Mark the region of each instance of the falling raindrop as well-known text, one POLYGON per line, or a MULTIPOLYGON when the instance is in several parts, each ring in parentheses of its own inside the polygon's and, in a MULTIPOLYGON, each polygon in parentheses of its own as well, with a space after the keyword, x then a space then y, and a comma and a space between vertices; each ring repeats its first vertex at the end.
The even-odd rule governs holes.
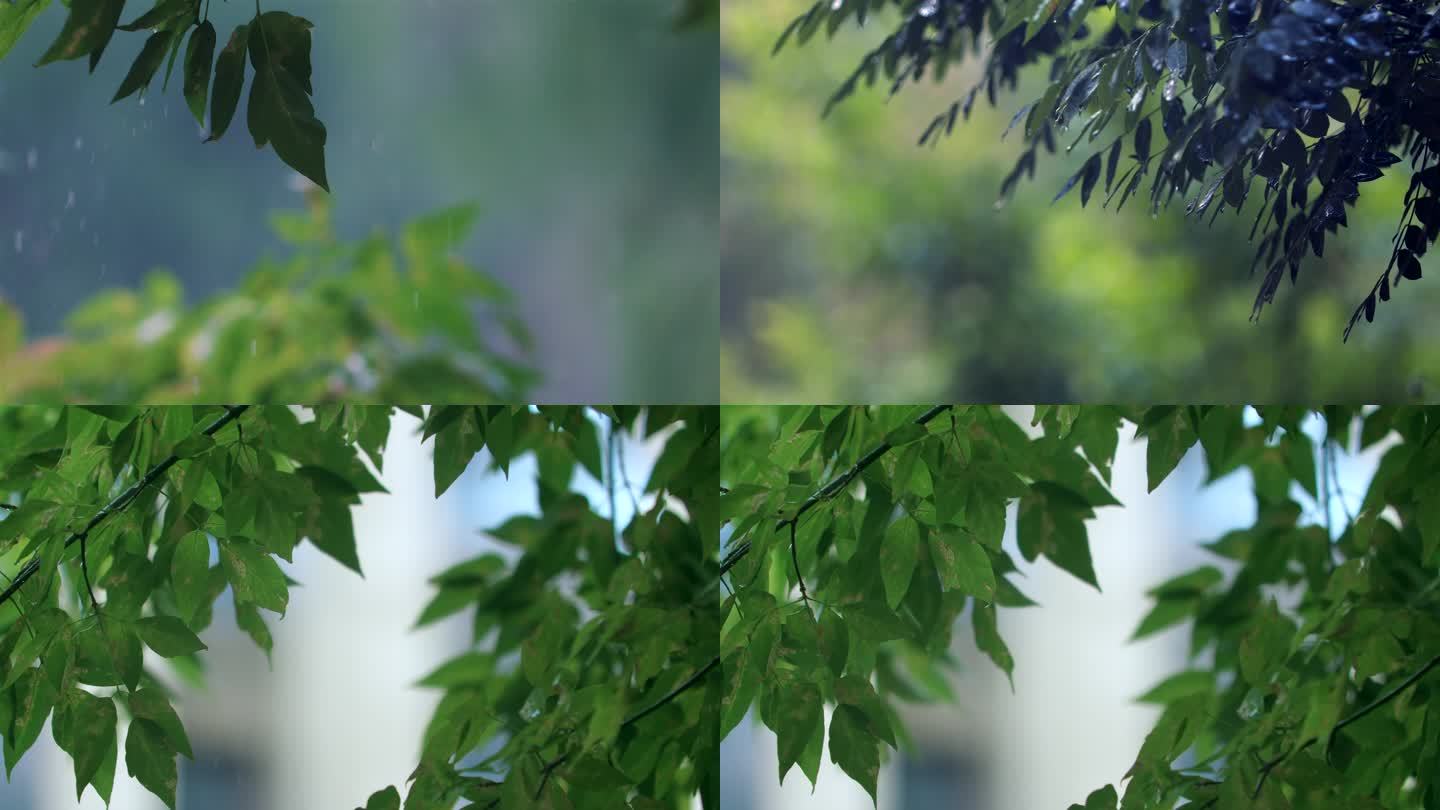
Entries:
POLYGON ((71 189, 68 193, 65 208, 68 210, 74 208, 76 203, 76 193, 71 189))
POLYGON ((253 357, 257 356, 258 349, 257 344, 257 340, 252 338, 250 349, 251 356, 253 357))
POLYGON ((38 148, 32 147, 27 151, 26 162, 27 169, 33 171, 38 167, 38 148))
POLYGON ((79 221, 78 226, 78 230, 83 233, 86 229, 87 223, 87 218, 82 216, 79 221))
POLYGON ((108 269, 108 265, 103 262, 100 266, 99 277, 103 278, 105 276, 108 269))
POLYGON ((14 236, 14 241, 15 251, 17 254, 23 252, 24 244, 24 232, 21 230, 16 230, 14 236))
POLYGON ((378 135, 373 136, 370 142, 370 148, 372 152, 379 152, 383 149, 384 141, 383 135, 376 134, 378 135))
POLYGON ((146 103, 146 98, 142 95, 139 99, 139 105, 143 107, 146 103))
POLYGON ((73 148, 78 151, 83 148, 83 137, 77 136, 74 140, 73 144, 73 148))

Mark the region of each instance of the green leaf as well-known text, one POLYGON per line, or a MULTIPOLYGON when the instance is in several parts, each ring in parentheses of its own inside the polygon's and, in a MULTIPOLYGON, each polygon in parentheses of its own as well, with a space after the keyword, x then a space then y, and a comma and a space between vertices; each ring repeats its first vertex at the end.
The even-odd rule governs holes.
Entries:
POLYGON ((842 674, 848 655, 848 630, 844 621, 834 610, 827 607, 823 610, 819 621, 818 632, 822 657, 833 674, 837 676, 842 674))
POLYGON ((178 443, 171 452, 181 458, 189 458, 208 451, 215 446, 215 440, 210 436, 202 433, 190 436, 178 443))
POLYGON ((879 761, 879 742, 869 732, 866 717, 859 708, 851 705, 839 705, 832 714, 829 743, 831 760, 867 791, 878 807, 877 788, 879 761))
POLYGON ((203 126, 208 95, 214 52, 217 36, 214 26, 209 20, 205 20, 191 33, 186 52, 185 61, 184 95, 188 105, 197 122, 203 126))
POLYGON ((880 565, 887 603, 892 610, 896 609, 905 596, 914 573, 919 544, 919 528, 917 523, 907 515, 898 519, 887 528, 880 551, 880 565))
POLYGON ((208 538, 203 531, 196 530, 187 533, 179 540, 171 560, 171 581, 177 606, 187 622, 193 620, 198 610, 209 598, 208 584, 210 571, 209 564, 210 546, 208 538))
POLYGON ((38 15, 49 5, 50 0, 16 0, 13 2, 0 4, 0 60, 4 58, 38 15))
POLYGON ((161 64, 168 49, 173 32, 167 29, 158 31, 147 39, 140 53, 134 61, 111 102, 115 103, 147 87, 161 64))
POLYGON ((1168 677, 1138 698, 1136 702, 1156 704, 1163 706, 1190 695, 1210 693, 1214 688, 1216 678, 1212 672, 1201 670, 1187 670, 1168 677))
POLYGON ((86 786, 92 783, 104 764, 108 754, 112 771, 117 750, 117 714, 113 700, 108 697, 100 697, 76 688, 63 707, 57 711, 56 727, 60 727, 59 714, 62 710, 66 717, 63 749, 72 756, 78 802, 86 786))
POLYGON ((370 796, 363 810, 400 810, 401 804, 400 796, 395 786, 389 786, 382 790, 377 791, 370 796))
POLYGON ((1063 569, 1100 591, 1094 570, 1082 511, 1050 490, 1044 490, 1037 486, 1034 491, 1021 499, 1017 519, 1017 540, 1023 556, 1031 562, 1041 554, 1063 569))
POLYGON ((167 806, 174 810, 177 775, 175 752, 169 746, 159 725, 148 719, 137 719, 132 722, 127 733, 125 758, 128 772, 148 790, 163 800, 167 806))
POLYGON ((168 658, 191 654, 206 649, 206 645, 178 618, 171 616, 157 616, 140 618, 136 623, 136 627, 143 641, 155 652, 168 658))
POLYGON ((1153 492, 1175 468, 1181 459, 1198 438, 1191 425, 1186 408, 1176 408, 1156 423, 1148 424, 1148 414, 1146 433, 1148 440, 1146 445, 1148 490, 1153 492))
POLYGON ((283 615, 288 601, 288 590, 283 572, 271 556, 250 543, 221 539, 219 543, 221 563, 238 600, 249 602, 283 615))
POLYGON ((967 532, 936 530, 929 533, 931 555, 936 565, 940 580, 945 590, 957 590, 989 602, 994 600, 996 582, 989 555, 967 532))
POLYGON ((266 653, 268 659, 273 648, 273 640, 269 630, 255 605, 236 600, 234 606, 237 626, 248 634, 257 646, 266 653))
POLYGON ((885 442, 896 448, 918 440, 927 435, 927 427, 912 422, 903 425, 889 432, 885 438, 885 442))
POLYGON ((226 131, 234 117, 243 88, 246 46, 249 33, 249 25, 240 25, 235 29, 216 61, 214 72, 214 84, 210 100, 210 133, 205 142, 217 141, 226 131))
POLYGON ((1241 673, 1249 684, 1260 687, 1268 684, 1271 678, 1289 655, 1289 646, 1294 634, 1294 626, 1279 613, 1274 601, 1270 600, 1252 623, 1250 628, 1241 640, 1239 655, 1241 673))
POLYGON ((972 610, 972 625, 977 648, 986 654, 1007 676, 1013 692, 1013 669, 1014 663, 1012 655, 998 632, 996 609, 993 605, 976 602, 972 610))
POLYGON ((131 694, 129 700, 129 709, 135 717, 148 720, 156 724, 163 732, 168 744, 177 752, 192 759, 194 755, 188 737, 176 712, 165 695, 157 689, 145 688, 131 694))
MULTIPOLYGON (((126 0, 71 0, 69 13, 60 33, 38 62, 36 67, 56 61, 73 59, 102 52, 108 43, 117 25, 126 0)), ((92 58, 92 72, 94 67, 92 58)))
POLYGON ((316 117, 310 98, 310 21, 284 12, 270 11, 257 17, 249 34, 249 54, 255 74, 248 105, 248 126, 258 148, 270 144, 284 162, 322 188, 329 191, 325 168, 324 150, 327 134, 324 126, 316 117))
POLYGON ((782 690, 777 695, 778 716, 774 718, 779 766, 779 778, 782 783, 791 766, 798 761, 816 736, 824 737, 822 698, 818 687, 811 683, 800 683, 792 688, 782 690))
POLYGON ((7 780, 11 775, 20 758, 37 740, 54 705, 56 697, 55 691, 49 680, 37 669, 27 669, 9 690, 9 702, 12 715, 3 735, 7 780))

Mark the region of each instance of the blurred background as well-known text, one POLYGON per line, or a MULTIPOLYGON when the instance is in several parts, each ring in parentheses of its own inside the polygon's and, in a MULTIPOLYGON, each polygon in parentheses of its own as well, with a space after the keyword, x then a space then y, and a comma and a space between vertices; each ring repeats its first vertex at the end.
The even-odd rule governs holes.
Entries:
MULTIPOLYGON (((285 573, 302 584, 293 588, 285 618, 261 611, 274 637, 273 664, 236 625, 228 589, 216 605, 213 625, 200 635, 210 649, 200 654, 206 677, 203 689, 169 679, 180 691, 175 703, 195 752, 195 761, 179 758, 177 810, 248 810, 339 809, 363 806, 370 793, 391 784, 402 788, 418 761, 421 737, 441 691, 416 687, 416 682, 467 647, 471 634, 467 611, 412 632, 413 623, 436 592, 427 580, 450 565, 491 550, 509 556, 514 552, 479 532, 518 514, 538 514, 533 454, 514 460, 508 479, 487 469, 488 451, 481 454, 440 499, 434 497, 430 441, 421 445, 418 420, 397 412, 379 479, 390 492, 365 495, 353 515, 363 579, 305 543, 298 547, 285 573)), ((48 727, 7 780, 0 773, 0 810, 100 810, 105 806, 92 789, 76 804, 72 760, 55 745, 48 727)), ((641 491, 667 434, 644 441, 617 433, 617 449, 636 500, 618 494, 614 508, 622 525, 655 501, 641 491)), ((165 810, 164 803, 125 774, 123 726, 111 810, 165 810)), ((605 487, 577 467, 571 486, 605 515, 609 508, 605 487)), ((164 673, 168 667, 147 650, 147 668, 164 673)))
MULTIPOLYGON (((1015 659, 1013 692, 1003 672, 975 649, 968 612, 959 619, 952 650, 960 665, 950 684, 957 700, 947 704, 899 704, 900 713, 915 742, 914 749, 893 753, 880 770, 878 810, 1063 810, 1107 783, 1119 784, 1160 712, 1135 700, 1165 678, 1187 667, 1188 625, 1182 624, 1133 644, 1127 641, 1153 604, 1144 593, 1168 578, 1206 563, 1233 572, 1232 562, 1208 554, 1198 545, 1255 522, 1253 482, 1246 468, 1201 489, 1207 473, 1200 451, 1191 451, 1161 487, 1146 495, 1145 443, 1127 439, 1135 429, 1127 424, 1113 466, 1112 491, 1125 506, 1102 508, 1088 525, 1094 566, 1102 593, 1046 562, 1026 563, 1015 544, 1013 504, 1008 516, 1005 544, 1024 576, 1016 584, 1040 606, 999 611, 999 629, 1015 659)), ((722 742, 722 810, 870 810, 871 797, 823 755, 815 789, 796 767, 782 785, 777 780, 775 735, 751 715, 722 742)), ((1330 500, 1336 533, 1345 524, 1345 506, 1355 513, 1387 443, 1357 455, 1336 454, 1339 497, 1330 500)), ((1324 525, 1322 509, 1296 485, 1291 495, 1312 521, 1324 525)), ((1325 437, 1322 420, 1312 417, 1304 428, 1317 445, 1325 437)), ((1017 422, 1029 425, 1032 408, 1015 408, 1017 422)))
MULTIPOLYGON (((338 235, 347 241, 456 203, 476 201, 484 208, 476 233, 462 251, 471 262, 500 278, 517 294, 521 314, 536 338, 542 384, 534 398, 550 401, 716 402, 717 282, 716 254, 718 117, 714 26, 674 31, 675 0, 492 2, 425 0, 401 3, 270 0, 265 9, 290 11, 313 21, 315 104, 329 132, 327 155, 338 235)), ((302 207, 291 172, 270 149, 258 152, 244 125, 243 108, 223 140, 205 145, 176 82, 162 92, 158 76, 146 99, 109 102, 146 37, 118 31, 93 77, 83 60, 33 67, 64 22, 65 8, 54 2, 0 63, 0 103, 9 113, 0 129, 0 296, 19 307, 32 339, 55 333, 65 315, 101 287, 136 286, 148 269, 165 266, 179 276, 191 301, 233 286, 262 254, 286 255, 267 225, 272 210, 302 207)), ((255 12, 244 1, 211 4, 221 44, 255 12)), ((131 1, 122 19, 128 22, 150 5, 131 1)))
POLYGON ((1386 265, 1408 172, 1367 184, 1346 230, 1328 242, 1324 259, 1306 258, 1297 288, 1285 283, 1256 324, 1249 320, 1260 278, 1251 276, 1253 202, 1238 215, 1224 212, 1212 227, 1184 219, 1183 202, 1154 218, 1133 198, 1120 213, 1081 207, 1076 194, 1051 205, 1053 195, 1091 152, 1041 159, 1035 180, 1021 182, 1011 202, 997 210, 998 188, 1020 153, 1019 135, 1001 140, 1011 116, 1043 93, 1046 68, 1038 65, 994 111, 978 100, 973 115, 933 149, 915 145, 931 118, 969 90, 979 74, 977 61, 953 67, 944 84, 909 85, 893 98, 883 80, 819 117, 829 96, 899 19, 888 2, 860 31, 847 24, 830 43, 822 36, 771 56, 772 45, 790 20, 810 7, 808 0, 724 0, 721 23, 721 385, 727 402, 803 402, 1353 401, 1433 398, 1440 381, 1439 323, 1426 316, 1440 301, 1434 282, 1406 284, 1342 345, 1343 327, 1386 265))

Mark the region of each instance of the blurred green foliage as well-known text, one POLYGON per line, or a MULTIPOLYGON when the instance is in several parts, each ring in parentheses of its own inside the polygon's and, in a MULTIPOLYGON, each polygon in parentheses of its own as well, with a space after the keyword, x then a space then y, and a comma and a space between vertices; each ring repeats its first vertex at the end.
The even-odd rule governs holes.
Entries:
MULTIPOLYGON (((1391 251, 1392 219, 1408 177, 1389 177, 1368 186, 1346 230, 1310 268, 1302 295, 1281 294, 1258 322, 1249 321, 1254 295, 1250 217, 1222 217, 1212 225, 1186 220, 1178 208, 1152 218, 1138 205, 1113 214, 1081 210, 1078 199, 1049 202, 1081 160, 1041 160, 1035 182, 1022 185, 1005 207, 996 209, 1000 183, 1021 150, 1001 137, 1011 116, 1044 89, 1037 75, 997 111, 977 104, 973 116, 933 150, 914 147, 933 117, 975 82, 978 63, 953 66, 944 85, 920 85, 888 99, 884 88, 858 94, 821 119, 824 103, 873 44, 871 34, 842 29, 827 47, 770 54, 777 37, 804 4, 732 0, 721 20, 722 393, 726 401, 909 401, 932 398, 995 402, 1222 400, 1388 400, 1428 396, 1440 367, 1423 314, 1438 294, 1421 283, 1391 303, 1395 316, 1340 339, 1354 302, 1366 294, 1367 275, 1343 272, 1352 265, 1383 266, 1391 251)), ((872 21, 888 31, 894 15, 872 21)))
POLYGON ((239 288, 187 307, 177 277, 165 271, 153 272, 139 291, 119 289, 100 292, 74 309, 61 336, 26 342, 19 312, 0 298, 0 397, 10 401, 146 402, 191 401, 272 402, 366 400, 390 402, 523 400, 536 374, 494 346, 508 342, 513 351, 528 348, 530 338, 514 312, 509 291, 451 254, 475 222, 476 209, 470 205, 439 212, 406 225, 397 244, 379 233, 354 245, 337 241, 330 228, 328 196, 315 189, 308 193, 308 211, 274 213, 272 227, 294 250, 286 260, 261 259, 239 288), (485 324, 493 324, 500 335, 486 334, 485 324))

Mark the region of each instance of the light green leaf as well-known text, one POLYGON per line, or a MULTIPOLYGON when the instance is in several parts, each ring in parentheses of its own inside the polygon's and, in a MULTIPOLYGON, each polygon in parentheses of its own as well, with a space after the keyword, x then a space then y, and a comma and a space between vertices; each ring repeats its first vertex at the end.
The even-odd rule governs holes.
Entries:
POLYGON ((897 520, 887 528, 880 551, 880 563, 887 603, 892 610, 896 609, 905 596, 914 573, 919 544, 919 528, 915 521, 907 515, 897 520))
POLYGON ((209 563, 210 547, 209 540, 205 533, 197 530, 186 533, 178 542, 171 561, 171 581, 177 605, 183 617, 190 622, 196 615, 197 611, 208 598, 209 592, 208 584, 210 571, 209 563))
POLYGON ((50 0, 14 0, 14 2, 0 4, 0 59, 4 58, 38 15, 49 5, 50 0))
POLYGON ((284 614, 288 601, 288 590, 283 573, 273 558, 250 543, 221 539, 219 543, 222 566, 239 600, 252 603, 277 613, 284 614))
POLYGON ((931 556, 935 562, 941 583, 946 590, 957 590, 989 602, 994 600, 996 582, 989 555, 967 532, 948 530, 937 530, 929 533, 931 556))
POLYGON ((977 648, 983 652, 1007 675, 1013 692, 1013 657, 998 632, 996 610, 993 605, 976 602, 972 610, 972 625, 977 648))

